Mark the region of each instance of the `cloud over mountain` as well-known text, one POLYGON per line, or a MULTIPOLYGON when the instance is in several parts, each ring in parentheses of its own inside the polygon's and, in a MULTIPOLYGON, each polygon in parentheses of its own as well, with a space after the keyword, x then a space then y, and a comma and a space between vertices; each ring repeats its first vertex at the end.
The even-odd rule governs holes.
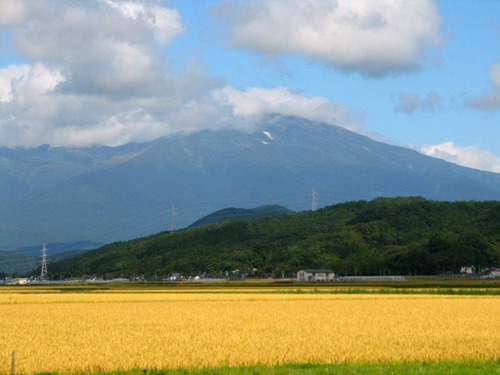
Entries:
POLYGON ((341 125, 347 125, 349 115, 346 109, 323 98, 305 98, 286 89, 251 88, 243 92, 226 86, 223 77, 209 77, 202 65, 195 61, 189 64, 180 72, 172 72, 164 58, 165 48, 172 40, 186 30, 179 12, 175 9, 166 7, 159 1, 125 1, 103 0, 60 2, 48 0, 24 1, 2 2, 0 25, 8 28, 10 38, 25 60, 22 64, 8 66, 0 71, 0 145, 10 147, 21 146, 34 147, 46 143, 55 146, 86 146, 96 144, 115 146, 133 142, 142 142, 180 131, 195 131, 203 128, 248 127, 256 116, 271 113, 299 115, 341 125))
POLYGON ((278 114, 290 116, 299 116, 311 120, 320 121, 329 124, 336 125, 353 130, 358 131, 362 130, 363 126, 345 107, 340 104, 334 103, 323 97, 306 98, 285 88, 266 89, 256 87, 241 91, 231 87, 227 87, 214 93, 216 98, 230 107, 234 115, 238 117, 246 117, 259 116, 269 114, 278 114))
POLYGON ((445 143, 434 145, 427 145, 420 147, 419 151, 426 155, 438 158, 460 165, 476 169, 500 173, 500 157, 490 152, 486 151, 474 146, 470 146, 466 147, 457 145, 452 142, 443 142, 445 143))
MULTIPOLYGON (((435 112, 438 116, 444 99, 451 95, 438 85, 440 93, 430 92, 426 95, 404 91, 409 85, 393 86, 393 80, 410 79, 411 75, 397 75, 426 65, 429 51, 441 43, 441 15, 434 0, 404 1, 380 0, 208 0, 190 3, 153 0, 0 0, 0 142, 0 147, 36 147, 42 144, 57 146, 123 145, 132 142, 147 142, 173 133, 226 128, 252 130, 264 114, 279 114, 315 120, 370 134, 383 133, 372 125, 387 120, 375 114, 391 101, 381 102, 382 95, 363 96, 375 86, 385 86, 402 93, 394 99, 392 109, 399 113, 435 112), (301 63, 321 70, 321 78, 298 66, 288 67, 293 74, 282 81, 271 78, 253 64, 237 66, 241 55, 255 57, 254 52, 272 56, 297 55, 321 64, 310 64, 302 58, 301 63), (212 38, 220 30, 232 49, 221 46, 220 39, 212 38), (192 22, 211 16, 212 20, 200 26, 192 22), (386 80, 366 80, 365 77, 384 77, 386 80), (365 118, 372 130, 365 130, 365 118), (243 78, 234 80, 234 71, 243 78), (251 50, 249 54, 236 49, 251 50), (353 76, 343 72, 360 73, 353 76)), ((483 94, 468 98, 465 105, 484 111, 497 111, 500 107, 500 63, 490 65, 489 74, 492 87, 483 94)), ((440 144, 441 140, 420 142, 440 144)), ((412 141, 397 140, 408 145, 412 141)), ((386 133, 382 138, 391 139, 386 133)))

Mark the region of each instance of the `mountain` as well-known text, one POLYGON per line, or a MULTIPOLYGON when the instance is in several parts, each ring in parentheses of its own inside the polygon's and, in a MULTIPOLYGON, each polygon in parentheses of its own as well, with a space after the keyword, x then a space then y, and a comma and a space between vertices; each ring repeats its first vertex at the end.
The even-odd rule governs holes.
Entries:
POLYGON ((500 260, 500 201, 484 201, 436 202, 417 197, 379 198, 374 200, 342 203, 317 210, 269 217, 255 220, 233 220, 173 232, 166 232, 126 242, 117 242, 64 261, 51 263, 48 268, 50 277, 78 277, 95 274, 107 277, 166 277, 173 273, 181 273, 191 275, 207 274, 218 277, 229 274, 246 274, 254 276, 279 275, 283 272, 289 276, 303 268, 330 268, 341 274, 354 274, 377 275, 382 271, 394 274, 415 274, 458 273, 461 266, 498 267, 500 260))
POLYGON ((271 116, 263 119, 256 131, 218 130, 176 135, 141 144, 130 144, 118 147, 65 148, 44 146, 34 149, 0 148, 0 249, 9 250, 22 246, 53 242, 95 241, 102 243, 135 238, 171 228, 171 218, 177 228, 186 227, 199 218, 224 207, 254 207, 270 204, 279 204, 295 211, 311 209, 311 192, 315 188, 318 207, 345 201, 372 198, 416 195, 438 200, 500 200, 500 175, 462 167, 420 154, 412 150, 385 144, 342 128, 294 117, 271 116))
POLYGON ((238 208, 228 208, 219 210, 200 219, 188 227, 188 228, 233 220, 249 220, 278 215, 284 215, 294 212, 284 207, 279 205, 268 205, 250 209, 238 208))
POLYGON ((19 253, 12 251, 0 251, 0 279, 3 279, 5 275, 19 274, 23 274, 28 272, 32 270, 39 265, 41 260, 41 256, 37 257, 19 253))
MULTIPOLYGON (((63 253, 74 251, 94 249, 104 245, 101 243, 90 241, 78 241, 70 243, 50 243, 46 244, 47 250, 51 256, 63 253)), ((35 253, 37 257, 40 257, 42 249, 42 246, 26 246, 15 249, 13 252, 20 254, 29 255, 33 256, 35 253)))
MULTIPOLYGON (((32 270, 36 267, 40 265, 42 254, 42 246, 27 246, 15 249, 11 251, 0 251, 0 273, 11 274, 24 274, 32 270)), ((51 243, 47 244, 47 262, 53 262, 75 256, 87 250, 100 247, 102 244, 90 241, 79 241, 71 243, 51 243)))

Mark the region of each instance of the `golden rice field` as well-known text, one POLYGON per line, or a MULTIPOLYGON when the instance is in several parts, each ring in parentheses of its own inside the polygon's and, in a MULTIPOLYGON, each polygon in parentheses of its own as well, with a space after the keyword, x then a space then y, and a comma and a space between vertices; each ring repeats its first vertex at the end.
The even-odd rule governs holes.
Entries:
POLYGON ((26 373, 56 371, 62 373, 140 368, 217 367, 225 365, 304 363, 434 361, 498 360, 500 356, 500 298, 496 296, 393 295, 387 294, 346 295, 342 294, 288 293, 223 292, 185 293, 164 291, 120 292, 55 293, 47 291, 43 293, 18 293, 14 289, 0 292, 0 373, 7 374, 10 370, 12 350, 16 352, 16 373, 26 373))

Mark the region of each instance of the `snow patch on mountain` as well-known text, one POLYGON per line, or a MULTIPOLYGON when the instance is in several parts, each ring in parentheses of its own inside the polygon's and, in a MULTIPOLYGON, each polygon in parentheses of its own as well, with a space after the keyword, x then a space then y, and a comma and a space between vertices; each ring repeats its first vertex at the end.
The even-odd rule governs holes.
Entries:
POLYGON ((263 131, 262 133, 267 136, 270 140, 274 140, 274 139, 271 133, 267 131, 263 131))

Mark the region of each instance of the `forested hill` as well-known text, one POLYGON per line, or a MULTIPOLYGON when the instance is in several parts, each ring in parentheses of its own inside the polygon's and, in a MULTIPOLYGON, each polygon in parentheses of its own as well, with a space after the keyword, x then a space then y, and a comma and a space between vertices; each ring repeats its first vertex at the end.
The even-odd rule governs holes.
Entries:
POLYGON ((438 202, 415 197, 411 198, 381 198, 370 201, 357 201, 335 205, 318 210, 245 221, 239 220, 213 224, 171 233, 165 233, 126 242, 111 244, 71 259, 49 264, 49 273, 52 278, 98 274, 108 278, 113 277, 151 276, 163 277, 175 272, 190 274, 207 273, 217 277, 223 273, 239 269, 239 273, 258 276, 270 273, 291 275, 302 268, 330 268, 341 274, 379 274, 381 268, 393 274, 433 274, 458 270, 462 266, 498 266, 500 262, 500 201, 488 201, 438 202))
POLYGON ((237 208, 228 208, 217 211, 198 220, 189 227, 189 228, 210 224, 239 219, 245 220, 249 220, 272 216, 292 213, 292 211, 280 205, 267 205, 251 209, 237 208))

